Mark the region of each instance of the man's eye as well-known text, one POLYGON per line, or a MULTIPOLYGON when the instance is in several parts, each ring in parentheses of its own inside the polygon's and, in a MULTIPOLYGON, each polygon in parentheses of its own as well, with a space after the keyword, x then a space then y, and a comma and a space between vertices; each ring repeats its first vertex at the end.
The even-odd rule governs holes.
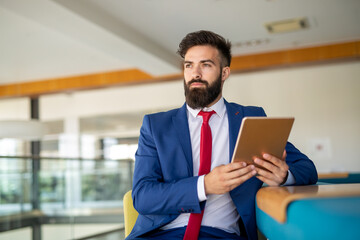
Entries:
POLYGON ((192 66, 189 64, 185 64, 184 67, 186 68, 190 68, 192 66))

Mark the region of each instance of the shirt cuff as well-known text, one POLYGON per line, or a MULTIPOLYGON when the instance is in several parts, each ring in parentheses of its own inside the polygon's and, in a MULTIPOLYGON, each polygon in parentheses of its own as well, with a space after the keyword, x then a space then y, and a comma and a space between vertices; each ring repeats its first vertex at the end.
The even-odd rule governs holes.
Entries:
POLYGON ((295 179, 293 175, 289 169, 288 172, 288 176, 286 182, 282 185, 292 185, 296 183, 295 179))
POLYGON ((207 200, 207 197, 205 193, 204 178, 205 175, 202 175, 198 177, 197 186, 197 190, 199 202, 201 202, 207 200))

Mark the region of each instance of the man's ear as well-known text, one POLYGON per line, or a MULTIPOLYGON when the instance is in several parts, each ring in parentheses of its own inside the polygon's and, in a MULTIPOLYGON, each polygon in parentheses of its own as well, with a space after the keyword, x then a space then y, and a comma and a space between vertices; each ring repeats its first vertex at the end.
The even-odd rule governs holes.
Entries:
POLYGON ((223 67, 222 70, 222 75, 221 73, 222 79, 222 81, 224 81, 229 77, 230 73, 230 67, 223 67))

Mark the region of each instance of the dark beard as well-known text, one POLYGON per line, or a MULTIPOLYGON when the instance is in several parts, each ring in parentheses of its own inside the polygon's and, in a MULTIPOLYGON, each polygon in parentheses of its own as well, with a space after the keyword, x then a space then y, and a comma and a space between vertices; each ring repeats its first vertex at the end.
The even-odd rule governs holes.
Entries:
POLYGON ((221 73, 218 78, 215 82, 210 85, 205 81, 200 79, 198 80, 192 80, 186 84, 185 79, 184 82, 184 88, 185 92, 186 102, 190 107, 194 109, 199 108, 203 108, 207 106, 213 102, 219 95, 220 94, 222 89, 221 82, 221 73), (190 89, 190 85, 195 82, 197 82, 205 84, 205 88, 196 88, 190 89))

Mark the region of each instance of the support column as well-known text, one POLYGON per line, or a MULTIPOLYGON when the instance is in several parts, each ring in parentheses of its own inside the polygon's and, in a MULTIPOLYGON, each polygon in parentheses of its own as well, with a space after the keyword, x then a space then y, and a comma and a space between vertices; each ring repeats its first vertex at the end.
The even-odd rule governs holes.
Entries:
MULTIPOLYGON (((36 141, 31 141, 31 145, 32 167, 32 209, 35 210, 40 210, 40 182, 39 184, 40 178, 40 158, 39 160, 40 154, 40 141, 38 140, 36 141)), ((36 98, 31 98, 30 101, 30 109, 31 119, 39 119, 39 100, 36 96, 36 98)), ((35 240, 41 240, 41 226, 38 221, 37 221, 33 223, 32 230, 32 239, 35 240)))

